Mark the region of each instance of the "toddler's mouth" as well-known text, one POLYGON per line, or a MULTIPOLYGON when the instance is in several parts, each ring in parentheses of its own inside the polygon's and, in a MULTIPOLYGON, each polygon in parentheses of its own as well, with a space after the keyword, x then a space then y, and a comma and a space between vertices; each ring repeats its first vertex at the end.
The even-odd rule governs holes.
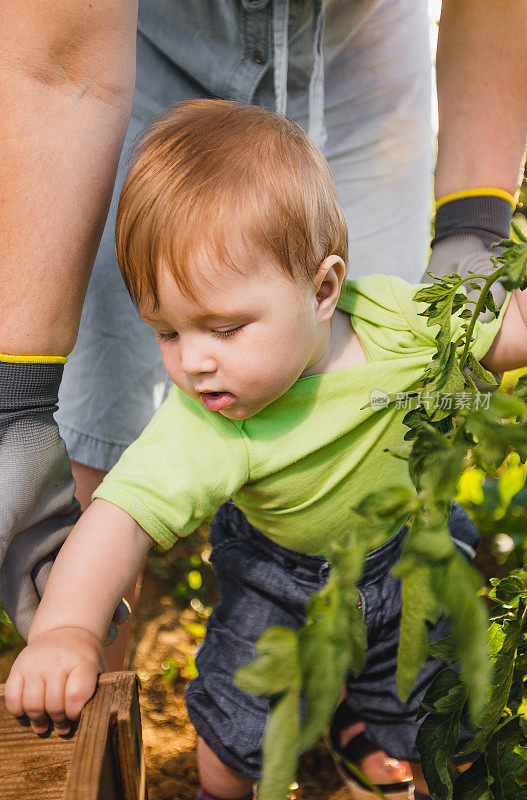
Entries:
POLYGON ((204 405, 208 410, 215 411, 221 411, 233 404, 236 398, 232 393, 219 391, 220 392, 201 392, 201 398, 204 405))

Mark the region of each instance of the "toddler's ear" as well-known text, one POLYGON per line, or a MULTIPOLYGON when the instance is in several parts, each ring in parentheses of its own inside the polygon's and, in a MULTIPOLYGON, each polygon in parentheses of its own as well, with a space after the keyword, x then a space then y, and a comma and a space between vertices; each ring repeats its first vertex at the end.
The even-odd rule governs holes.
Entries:
POLYGON ((318 269, 314 279, 314 284, 316 292, 317 312, 321 321, 325 321, 331 317, 336 306, 344 279, 346 272, 346 268, 344 262, 340 256, 333 254, 326 257, 318 269))

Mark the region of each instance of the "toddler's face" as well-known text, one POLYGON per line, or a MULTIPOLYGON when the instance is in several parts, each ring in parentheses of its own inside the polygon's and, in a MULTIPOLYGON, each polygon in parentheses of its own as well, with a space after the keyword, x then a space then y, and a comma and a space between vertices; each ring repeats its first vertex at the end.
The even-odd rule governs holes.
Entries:
POLYGON ((293 282, 276 266, 262 267, 246 272, 238 272, 228 268, 219 271, 210 264, 199 260, 199 296, 194 300, 187 297, 180 291, 167 268, 161 265, 158 276, 159 308, 156 312, 142 307, 142 316, 155 331, 165 367, 173 382, 190 397, 204 404, 206 408, 232 419, 244 419, 252 416, 286 392, 308 367, 320 358, 327 344, 327 328, 318 321, 315 289, 305 280, 293 282))

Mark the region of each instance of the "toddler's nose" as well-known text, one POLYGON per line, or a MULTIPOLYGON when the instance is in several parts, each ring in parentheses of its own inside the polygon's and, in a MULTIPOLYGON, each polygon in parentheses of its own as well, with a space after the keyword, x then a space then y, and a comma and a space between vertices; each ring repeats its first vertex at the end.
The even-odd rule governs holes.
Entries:
POLYGON ((181 368, 186 374, 195 376, 201 374, 215 372, 217 368, 216 360, 208 353, 204 350, 197 347, 182 347, 181 354, 181 368))

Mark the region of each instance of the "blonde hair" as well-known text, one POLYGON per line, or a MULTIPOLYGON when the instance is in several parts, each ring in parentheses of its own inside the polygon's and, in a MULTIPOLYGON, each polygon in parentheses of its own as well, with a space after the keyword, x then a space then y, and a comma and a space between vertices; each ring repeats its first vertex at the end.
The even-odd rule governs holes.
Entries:
POLYGON ((158 308, 157 273, 160 260, 169 267, 180 290, 194 297, 200 274, 194 267, 202 252, 235 269, 245 269, 271 257, 294 281, 304 275, 311 280, 326 255, 337 254, 347 263, 347 226, 327 162, 302 129, 294 122, 272 111, 222 100, 202 99, 179 104, 155 121, 138 142, 133 152, 134 160, 123 187, 117 212, 116 243, 118 261, 127 289, 137 305, 146 299, 158 308))

